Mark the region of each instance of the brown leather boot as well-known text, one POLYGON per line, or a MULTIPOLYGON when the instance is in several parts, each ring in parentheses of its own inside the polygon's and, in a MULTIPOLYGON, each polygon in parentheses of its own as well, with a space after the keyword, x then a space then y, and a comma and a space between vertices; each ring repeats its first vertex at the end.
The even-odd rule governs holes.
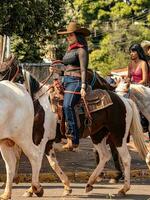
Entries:
POLYGON ((71 138, 67 138, 67 144, 63 145, 62 149, 63 148, 65 150, 71 151, 76 150, 77 150, 77 149, 79 146, 79 144, 74 144, 72 143, 72 139, 71 138))
POLYGON ((62 148, 66 150, 68 150, 72 151, 73 150, 73 146, 72 139, 71 138, 67 138, 67 143, 65 145, 64 144, 62 148))

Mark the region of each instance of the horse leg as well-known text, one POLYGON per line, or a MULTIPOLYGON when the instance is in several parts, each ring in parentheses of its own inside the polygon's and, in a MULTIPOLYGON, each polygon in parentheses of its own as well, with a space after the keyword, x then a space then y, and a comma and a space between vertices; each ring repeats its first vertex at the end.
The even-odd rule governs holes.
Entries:
MULTIPOLYGON (((19 166, 19 162, 22 150, 16 145, 14 147, 16 158, 17 159, 16 164, 15 175, 13 179, 13 182, 17 184, 19 183, 19 177, 18 172, 19 166)), ((1 187, 1 188, 5 188, 6 184, 4 182, 1 187)))
MULTIPOLYGON (((70 182, 68 178, 65 173, 64 173, 60 167, 56 158, 56 157, 53 146, 51 144, 51 148, 46 149, 46 156, 52 168, 56 173, 64 185, 64 191, 63 196, 67 196, 67 195, 71 194, 72 190, 70 187, 70 182)), ((47 147, 49 146, 50 148, 50 145, 47 145, 47 147)))
POLYGON ((109 183, 116 183, 120 180, 119 179, 123 177, 122 167, 121 165, 121 161, 117 150, 116 147, 113 142, 109 139, 109 144, 111 151, 115 167, 116 171, 117 169, 117 173, 116 177, 110 179, 109 183))
POLYGON ((1 144, 0 147, 1 152, 3 159, 5 163, 6 169, 6 176, 7 176, 5 189, 3 194, 0 196, 0 200, 6 200, 11 199, 11 195, 13 179, 15 174, 16 164, 16 157, 14 149, 14 147, 9 147, 4 144, 1 144))
MULTIPOLYGON (((116 148, 112 141, 110 139, 106 142, 108 142, 110 147, 114 163, 115 167, 116 171, 117 169, 117 174, 116 176, 111 178, 109 181, 109 183, 117 183, 119 182, 119 178, 120 180, 123 176, 123 174, 120 160, 117 149, 116 148)), ((100 159, 99 158, 98 152, 96 151, 95 150, 96 163, 98 164, 100 159)), ((97 180, 97 182, 99 182, 103 179, 104 175, 102 172, 98 177, 97 180)))
POLYGON ((100 161, 96 168, 90 177, 86 186, 86 192, 88 192, 92 190, 93 188, 93 186, 92 186, 96 181, 96 180, 99 175, 103 170, 106 162, 110 160, 111 156, 111 155, 108 149, 107 150, 106 141, 107 138, 106 137, 100 142, 102 143, 94 144, 94 146, 98 153, 100 158, 100 161))
MULTIPOLYGON (((51 141, 48 141, 47 145, 46 146, 46 151, 45 149, 46 156, 52 168, 56 173, 64 185, 64 191, 63 196, 67 196, 67 195, 71 194, 72 190, 70 187, 70 182, 68 178, 65 173, 64 173, 60 167, 56 158, 55 152, 52 145, 51 141)), ((31 186, 24 194, 23 196, 26 197, 31 197, 33 194, 33 190, 31 186)))
POLYGON ((39 182, 39 175, 41 167, 42 161, 44 150, 45 145, 40 148, 38 148, 42 146, 41 145, 37 147, 37 146, 32 143, 32 142, 28 141, 28 143, 22 143, 21 146, 23 151, 28 158, 31 164, 32 170, 32 190, 31 188, 25 192, 23 196, 30 197, 35 193, 38 197, 42 197, 44 192, 43 188, 42 187, 39 182))
POLYGON ((119 153, 123 166, 124 170, 124 185, 122 189, 120 190, 119 190, 118 194, 121 195, 125 195, 126 193, 130 188, 130 169, 131 161, 131 157, 128 150, 127 145, 128 144, 124 143, 123 142, 122 147, 117 147, 117 149, 119 153))

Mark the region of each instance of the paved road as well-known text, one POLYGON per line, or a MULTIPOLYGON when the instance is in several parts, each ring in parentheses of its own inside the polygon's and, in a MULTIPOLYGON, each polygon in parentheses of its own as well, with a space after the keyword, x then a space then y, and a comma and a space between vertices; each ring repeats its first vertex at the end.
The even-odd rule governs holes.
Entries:
MULTIPOLYGON (((59 163, 62 168, 68 175, 71 182, 82 182, 87 181, 90 175, 96 166, 95 154, 94 154, 93 150, 93 146, 91 141, 89 137, 80 141, 80 145, 79 152, 58 152, 56 153, 59 163)), ((150 177, 150 172, 147 167, 145 162, 141 160, 137 152, 134 147, 132 141, 129 147, 132 158, 131 167, 131 176, 134 177, 141 177, 145 176, 146 177, 150 177)), ((40 175, 40 182, 53 182, 60 181, 49 165, 48 161, 47 161, 46 157, 44 157, 42 165, 42 167, 40 175)), ((27 158, 23 155, 22 156, 20 161, 19 172, 20 182, 31 182, 31 167, 29 162, 27 158)), ((113 176, 115 172, 114 165, 112 158, 106 165, 104 170, 107 177, 113 176)), ((3 161, 1 157, 0 158, 0 182, 6 181, 5 180, 5 166, 3 161)))
MULTIPOLYGON (((52 184, 45 183, 41 184, 44 186, 44 197, 40 198, 40 200, 85 200, 83 199, 90 200, 104 200, 108 199, 127 200, 150 200, 150 180, 146 179, 136 179, 132 180, 132 186, 130 190, 125 197, 119 197, 114 195, 118 193, 116 192, 121 188, 121 184, 117 184, 113 185, 107 183, 106 180, 100 184, 96 184, 93 190, 93 191, 88 194, 85 193, 84 189, 86 184, 84 183, 76 183, 72 184, 72 187, 73 191, 71 195, 72 196, 64 197, 61 196, 63 192, 63 188, 61 183, 50 183, 52 184)), ((12 195, 12 199, 15 200, 34 200, 38 199, 37 197, 27 198, 22 197, 22 195, 28 187, 30 185, 25 183, 24 184, 20 184, 16 186, 14 186, 12 195)), ((2 193, 2 191, 0 188, 0 193, 2 193)))

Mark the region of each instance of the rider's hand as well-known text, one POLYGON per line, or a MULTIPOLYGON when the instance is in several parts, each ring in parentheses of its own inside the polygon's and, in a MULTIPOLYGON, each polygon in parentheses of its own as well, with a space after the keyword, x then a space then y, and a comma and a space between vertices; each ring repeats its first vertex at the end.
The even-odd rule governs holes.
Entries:
POLYGON ((86 93, 85 89, 83 88, 81 88, 80 93, 81 93, 81 97, 85 97, 86 93))
POLYGON ((53 67, 50 66, 49 68, 49 72, 52 73, 54 71, 53 67))

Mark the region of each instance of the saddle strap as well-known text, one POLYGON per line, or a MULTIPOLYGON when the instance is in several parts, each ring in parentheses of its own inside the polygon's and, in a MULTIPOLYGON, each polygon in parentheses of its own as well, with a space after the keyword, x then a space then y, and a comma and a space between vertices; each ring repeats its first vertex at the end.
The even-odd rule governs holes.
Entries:
POLYGON ((64 93, 76 94, 81 95, 81 93, 79 92, 73 91, 69 91, 65 90, 64 93))
POLYGON ((92 117, 89 110, 88 105, 86 101, 85 97, 82 97, 84 103, 85 113, 85 117, 87 117, 88 121, 88 127, 90 134, 92 131, 91 127, 92 125, 92 117))
POLYGON ((90 120, 92 120, 92 117, 89 110, 88 105, 86 101, 85 97, 82 97, 85 107, 85 111, 87 111, 85 113, 89 119, 90 120))

